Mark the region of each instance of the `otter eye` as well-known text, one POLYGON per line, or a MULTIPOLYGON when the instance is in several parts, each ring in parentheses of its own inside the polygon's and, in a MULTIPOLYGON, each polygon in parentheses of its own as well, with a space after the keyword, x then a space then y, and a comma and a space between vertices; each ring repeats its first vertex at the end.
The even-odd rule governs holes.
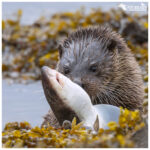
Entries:
POLYGON ((70 71, 69 67, 65 66, 64 69, 64 74, 66 74, 70 73, 70 71))
POLYGON ((90 67, 89 70, 93 72, 96 72, 97 70, 97 65, 94 65, 90 67))

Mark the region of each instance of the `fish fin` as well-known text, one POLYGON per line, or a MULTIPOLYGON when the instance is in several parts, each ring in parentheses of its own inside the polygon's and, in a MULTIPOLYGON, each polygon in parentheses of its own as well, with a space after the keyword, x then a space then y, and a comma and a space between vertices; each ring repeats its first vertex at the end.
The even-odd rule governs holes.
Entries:
POLYGON ((99 128, 99 121, 98 114, 94 123, 93 127, 96 132, 98 132, 99 128))

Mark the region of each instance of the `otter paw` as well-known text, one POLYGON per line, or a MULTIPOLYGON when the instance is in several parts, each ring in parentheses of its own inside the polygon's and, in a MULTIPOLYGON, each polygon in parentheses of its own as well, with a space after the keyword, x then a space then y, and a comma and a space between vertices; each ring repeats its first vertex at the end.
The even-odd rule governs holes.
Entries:
POLYGON ((64 119, 62 126, 64 129, 71 129, 72 124, 71 121, 65 120, 64 119))

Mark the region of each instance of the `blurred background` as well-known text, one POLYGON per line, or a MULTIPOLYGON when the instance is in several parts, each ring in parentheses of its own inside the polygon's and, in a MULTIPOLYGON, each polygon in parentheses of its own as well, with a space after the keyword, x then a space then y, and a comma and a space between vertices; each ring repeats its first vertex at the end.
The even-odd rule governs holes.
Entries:
POLYGON ((2 127, 8 122, 19 121, 28 121, 33 126, 39 126, 42 122, 42 118, 47 112, 50 107, 47 102, 44 95, 40 79, 40 68, 45 65, 55 68, 58 58, 58 52, 57 47, 59 42, 63 40, 68 34, 80 27, 87 27, 90 25, 108 25, 121 34, 134 54, 142 70, 143 80, 145 84, 145 99, 144 103, 145 107, 144 111, 145 117, 147 117, 148 91, 147 82, 148 84, 148 22, 147 3, 141 3, 133 2, 135 3, 109 2, 68 2, 27 2, 3 2, 2 5, 2 74, 3 78, 2 83, 2 127))

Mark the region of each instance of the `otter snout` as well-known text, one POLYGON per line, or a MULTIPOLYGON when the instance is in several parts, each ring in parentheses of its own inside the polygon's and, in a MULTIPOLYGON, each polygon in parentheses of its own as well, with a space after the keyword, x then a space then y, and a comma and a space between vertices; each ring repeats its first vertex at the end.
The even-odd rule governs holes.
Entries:
POLYGON ((77 84, 81 87, 84 88, 84 86, 81 80, 81 78, 73 78, 72 81, 77 84))

